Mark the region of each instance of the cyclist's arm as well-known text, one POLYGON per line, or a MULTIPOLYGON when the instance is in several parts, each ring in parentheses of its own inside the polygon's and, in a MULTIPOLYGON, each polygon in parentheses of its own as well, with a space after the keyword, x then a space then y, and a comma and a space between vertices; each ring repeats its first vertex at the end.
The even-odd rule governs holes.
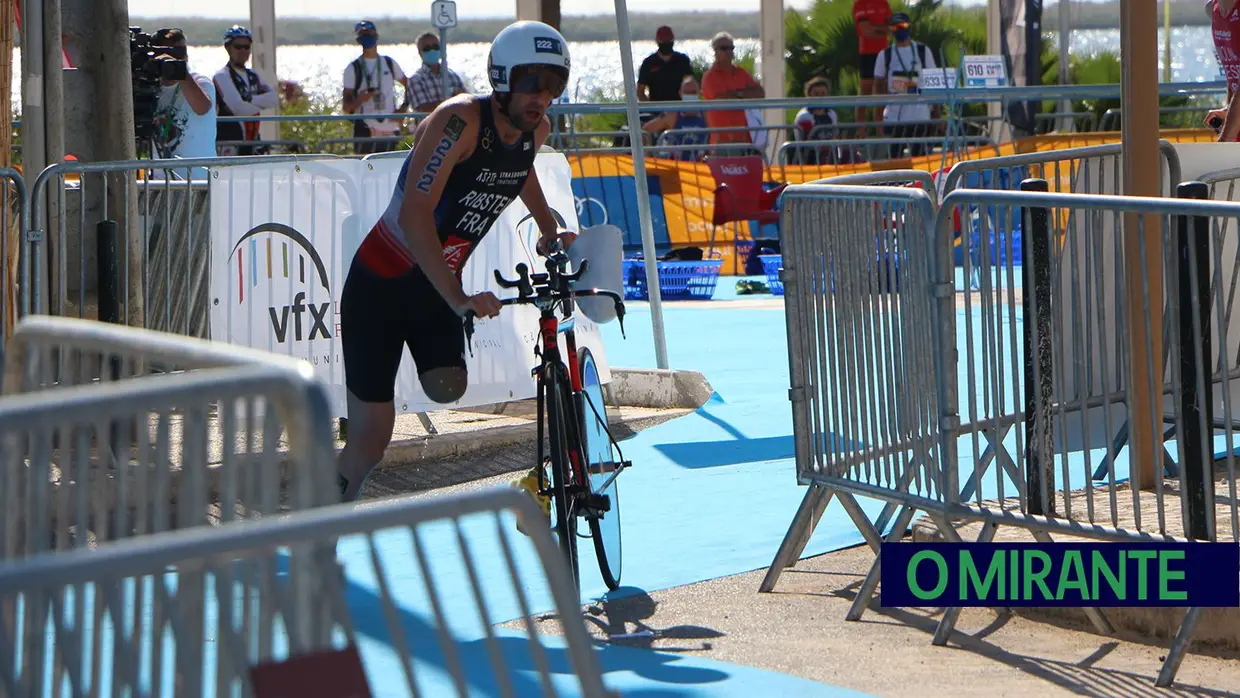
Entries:
POLYGON ((467 103, 441 109, 422 121, 415 131, 415 142, 406 181, 405 193, 399 216, 399 222, 415 261, 448 304, 459 311, 468 300, 460 282, 445 261, 434 218, 434 208, 442 196, 444 187, 455 164, 465 156, 477 135, 477 106, 467 103))
MULTIPOLYGON (((537 246, 541 250, 545 244, 554 239, 558 232, 557 223, 555 218, 551 211, 537 176, 536 168, 532 168, 520 193, 520 198, 533 217, 539 228, 541 235, 537 246)), ((540 149, 550 133, 550 124, 545 116, 535 133, 535 144, 536 152, 540 149)))

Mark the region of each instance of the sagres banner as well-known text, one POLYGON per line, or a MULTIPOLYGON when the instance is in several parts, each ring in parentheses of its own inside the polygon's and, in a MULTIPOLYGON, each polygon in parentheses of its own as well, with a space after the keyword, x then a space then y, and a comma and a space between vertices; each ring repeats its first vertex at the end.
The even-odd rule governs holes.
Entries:
MULTIPOLYGON (((346 416, 346 397, 338 302, 352 256, 388 201, 403 159, 387 157, 368 160, 328 159, 276 164, 257 163, 214 169, 210 179, 212 255, 211 278, 211 338, 306 359, 330 387, 335 415, 346 416)), ((399 414, 533 398, 537 309, 526 307, 505 307, 499 318, 476 322, 472 356, 466 357, 470 375, 469 387, 460 401, 445 406, 428 400, 420 388, 412 358, 405 352, 396 387, 396 408, 399 414)), ((467 293, 489 289, 504 299, 516 291, 497 288, 494 269, 513 279, 517 262, 523 262, 534 271, 543 271, 542 261, 532 253, 539 230, 518 198, 500 218, 469 261, 462 277, 467 293)), ((535 167, 550 204, 567 229, 578 230, 568 162, 560 153, 539 154, 535 167)), ((579 345, 589 348, 599 364, 601 381, 611 380, 598 327, 583 316, 576 315, 579 345)))

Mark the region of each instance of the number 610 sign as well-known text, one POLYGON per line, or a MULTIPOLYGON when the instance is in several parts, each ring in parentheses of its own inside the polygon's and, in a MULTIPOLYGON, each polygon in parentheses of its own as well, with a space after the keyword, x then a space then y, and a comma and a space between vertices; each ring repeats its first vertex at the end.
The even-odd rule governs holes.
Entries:
POLYGON ((966 88, 993 87, 1002 87, 1007 86, 1007 79, 1005 63, 1002 56, 965 56, 963 63, 963 70, 966 88))

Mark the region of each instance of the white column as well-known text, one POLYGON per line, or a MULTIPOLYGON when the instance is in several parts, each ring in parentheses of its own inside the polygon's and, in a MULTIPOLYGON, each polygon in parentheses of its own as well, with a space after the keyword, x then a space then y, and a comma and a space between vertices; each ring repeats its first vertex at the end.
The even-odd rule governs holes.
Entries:
MULTIPOLYGON (((274 89, 278 89, 278 81, 276 57, 276 27, 275 0, 250 0, 250 29, 253 35, 251 68, 257 72, 274 89)), ((260 138, 267 140, 276 140, 280 138, 279 122, 263 121, 260 124, 260 138)), ((279 114, 278 104, 275 109, 264 113, 279 114)))
MULTIPOLYGON (((987 15, 987 54, 994 56, 1002 55, 1002 37, 1001 6, 1000 0, 988 0, 987 15)), ((987 107, 987 113, 991 120, 989 130, 991 138, 998 143, 1008 139, 1003 137, 1009 133, 1000 117, 1004 115, 1004 105, 999 102, 988 102, 987 107)))
MULTIPOLYGON (((783 0, 760 0, 761 83, 768 99, 785 98, 785 32, 783 0)), ((786 123, 784 109, 771 108, 763 110, 764 121, 769 126, 782 125, 786 123)), ((769 131, 767 151, 776 154, 786 135, 781 131, 769 131)))
POLYGON ((541 11, 540 0, 516 0, 516 19, 519 21, 529 20, 530 21, 541 21, 541 11))

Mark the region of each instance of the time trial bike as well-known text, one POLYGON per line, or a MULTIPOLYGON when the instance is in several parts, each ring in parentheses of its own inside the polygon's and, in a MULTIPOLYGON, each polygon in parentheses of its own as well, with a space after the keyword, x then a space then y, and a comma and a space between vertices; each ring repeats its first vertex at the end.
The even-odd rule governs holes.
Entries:
MULTIPOLYGON (((619 588, 622 568, 622 546, 617 476, 630 466, 610 432, 597 365, 588 347, 578 347, 573 313, 576 297, 598 296, 612 298, 623 338, 624 303, 621 294, 598 288, 578 289, 573 286, 588 269, 588 260, 582 260, 576 270, 568 273, 569 258, 558 240, 551 247, 546 263, 546 273, 530 273, 525 263, 516 264, 517 280, 506 280, 497 269, 494 274, 499 287, 518 289, 518 296, 501 300, 502 306, 529 304, 540 309, 539 332, 535 353, 540 363, 531 371, 537 383, 537 464, 539 496, 551 498, 555 512, 554 532, 567 559, 574 584, 580 586, 577 544, 579 519, 584 519, 589 533, 579 537, 592 539, 601 575, 609 590, 619 588), (549 465, 552 481, 547 484, 545 474, 549 465), (559 335, 564 334, 563 352, 559 335)), ((464 328, 471 355, 475 315, 468 310, 464 318, 464 328)))

